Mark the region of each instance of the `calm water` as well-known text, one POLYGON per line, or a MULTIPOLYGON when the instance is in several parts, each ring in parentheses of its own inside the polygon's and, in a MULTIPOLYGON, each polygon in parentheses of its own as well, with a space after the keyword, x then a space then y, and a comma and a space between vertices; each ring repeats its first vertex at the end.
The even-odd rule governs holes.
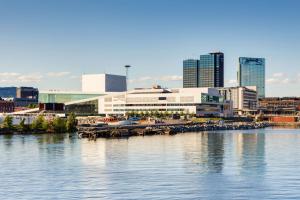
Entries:
POLYGON ((0 199, 86 199, 90 198, 99 199, 258 199, 300 199, 300 129, 266 129, 264 130, 236 131, 225 131, 205 133, 190 133, 173 136, 162 136, 134 137, 127 139, 99 139, 95 141, 82 140, 64 135, 0 136, 0 199))

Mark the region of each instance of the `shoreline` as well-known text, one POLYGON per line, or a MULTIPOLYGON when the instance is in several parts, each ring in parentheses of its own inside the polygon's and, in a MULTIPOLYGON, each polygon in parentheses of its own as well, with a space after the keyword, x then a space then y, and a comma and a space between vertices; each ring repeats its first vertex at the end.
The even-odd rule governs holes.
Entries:
POLYGON ((79 138, 87 138, 91 140, 95 140, 98 138, 118 138, 136 136, 159 135, 174 135, 182 133, 191 132, 211 131, 222 130, 239 130, 256 129, 265 128, 271 126, 267 123, 263 122, 256 123, 258 122, 253 122, 249 123, 232 123, 218 124, 196 123, 198 124, 193 123, 167 124, 139 125, 119 126, 107 126, 103 127, 91 126, 88 127, 84 126, 78 126, 78 131, 77 133, 79 138))

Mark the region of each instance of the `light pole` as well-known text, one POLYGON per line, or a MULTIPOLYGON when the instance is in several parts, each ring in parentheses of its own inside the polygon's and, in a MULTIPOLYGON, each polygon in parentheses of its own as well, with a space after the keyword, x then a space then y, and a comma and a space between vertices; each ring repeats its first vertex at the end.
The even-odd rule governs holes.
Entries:
POLYGON ((128 82, 128 78, 129 68, 132 66, 128 65, 123 66, 125 67, 126 73, 126 90, 125 97, 124 112, 125 117, 127 114, 126 115, 127 111, 126 109, 127 103, 127 98, 128 84, 129 80, 128 82))
POLYGON ((128 65, 123 66, 125 67, 126 73, 126 90, 128 90, 128 78, 129 68, 132 66, 128 65))

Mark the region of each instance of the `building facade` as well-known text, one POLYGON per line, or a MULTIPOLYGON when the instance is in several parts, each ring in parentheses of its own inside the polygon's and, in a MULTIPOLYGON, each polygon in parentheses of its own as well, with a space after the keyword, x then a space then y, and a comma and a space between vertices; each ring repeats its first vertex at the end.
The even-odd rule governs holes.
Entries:
POLYGON ((263 58, 258 58, 240 57, 239 59, 238 80, 239 86, 256 86, 257 88, 258 98, 264 98, 265 96, 265 59, 263 58))
POLYGON ((82 75, 82 92, 95 93, 115 92, 122 92, 127 90, 126 81, 126 76, 119 75, 105 74, 84 74, 86 75, 82 75))
POLYGON ((39 103, 65 103, 70 102, 97 97, 102 95, 106 95, 103 93, 90 93, 86 92, 70 91, 57 91, 53 90, 55 91, 41 91, 39 95, 39 103))
POLYGON ((255 86, 253 87, 233 87, 219 88, 220 95, 222 95, 223 96, 225 100, 231 100, 232 102, 233 113, 240 116, 245 115, 253 114, 257 113, 258 105, 258 101, 256 88, 255 86))
POLYGON ((199 60, 193 59, 188 59, 183 61, 183 88, 193 88, 198 87, 198 76, 199 60))
POLYGON ((13 101, 8 101, 1 99, 0 100, 0 113, 9 113, 14 112, 15 105, 13 101))
POLYGON ((183 61, 183 88, 206 87, 224 87, 224 54, 220 52, 215 52, 217 53, 211 53, 204 55, 200 55, 200 60, 192 59, 188 59, 183 61))
POLYGON ((25 107, 31 104, 37 104, 38 102, 39 92, 37 88, 29 87, 1 87, 0 90, 0 97, 6 99, 10 99, 14 102, 16 107, 25 107))
POLYGON ((222 100, 224 99, 219 94, 218 90, 214 88, 187 88, 169 89, 153 88, 151 89, 138 89, 128 92, 122 92, 99 97, 99 114, 112 115, 124 115, 130 112, 154 112, 185 113, 194 114, 198 116, 232 116, 231 102, 222 100))
POLYGON ((198 74, 198 87, 224 87, 224 54, 221 52, 218 52, 214 53, 210 53, 206 55, 200 55, 199 67, 198 74))
POLYGON ((265 115, 290 115, 294 116, 296 115, 300 115, 300 98, 298 97, 269 97, 267 98, 263 98, 259 99, 259 107, 260 113, 264 114, 265 115))

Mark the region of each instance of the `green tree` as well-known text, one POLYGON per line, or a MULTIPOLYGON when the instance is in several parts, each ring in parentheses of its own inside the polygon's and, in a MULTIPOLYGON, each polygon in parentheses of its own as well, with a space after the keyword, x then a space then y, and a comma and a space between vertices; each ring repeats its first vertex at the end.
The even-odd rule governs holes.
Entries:
POLYGON ((43 130, 47 130, 48 128, 48 123, 45 119, 43 115, 38 115, 33 121, 31 125, 31 128, 34 130, 40 131, 43 130))
POLYGON ((4 120, 3 123, 3 128, 9 129, 13 129, 14 128, 13 123, 13 117, 9 115, 7 115, 4 120))
POLYGON ((72 113, 67 117, 66 128, 68 132, 74 132, 78 129, 76 129, 77 122, 76 117, 74 113, 72 113))
POLYGON ((25 123, 25 118, 23 118, 20 122, 18 126, 18 130, 21 131, 26 131, 28 129, 28 125, 27 127, 25 123))
POLYGON ((52 123, 53 123, 53 130, 58 133, 62 133, 67 131, 66 128, 66 120, 63 119, 58 117, 55 117, 52 123))

